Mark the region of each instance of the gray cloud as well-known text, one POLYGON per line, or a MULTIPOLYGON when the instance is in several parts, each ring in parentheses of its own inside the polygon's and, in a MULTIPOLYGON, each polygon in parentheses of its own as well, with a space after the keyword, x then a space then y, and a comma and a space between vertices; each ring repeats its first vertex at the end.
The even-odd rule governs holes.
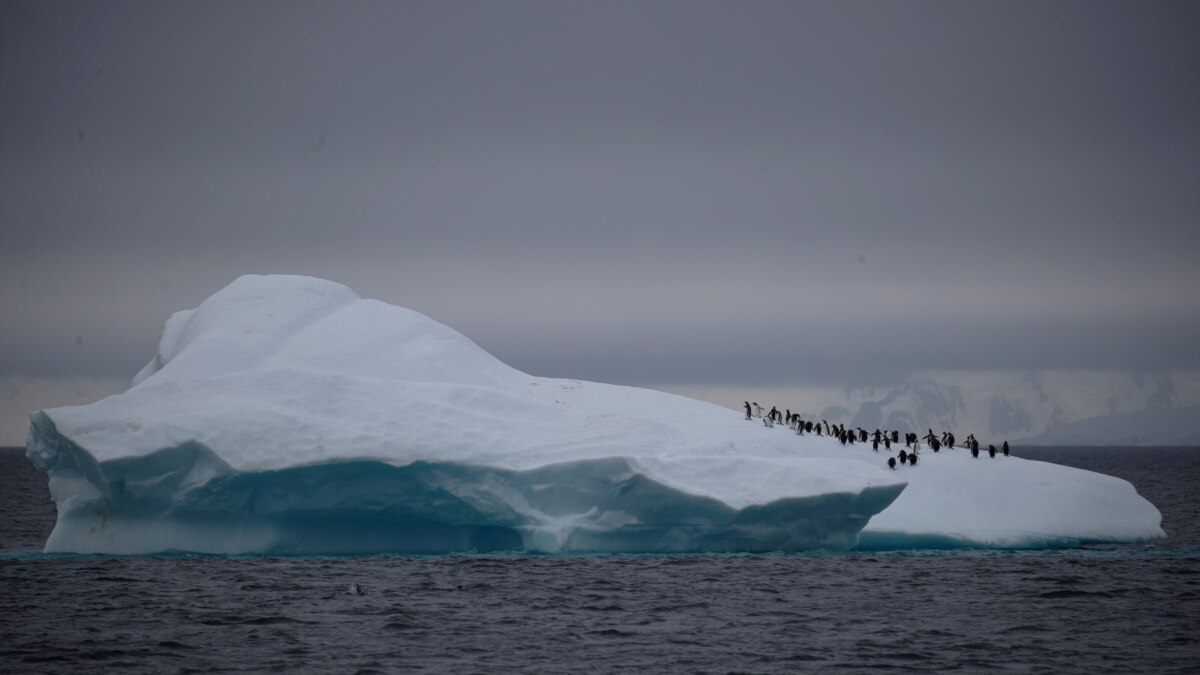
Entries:
POLYGON ((513 365, 536 373, 635 383, 832 383, 890 377, 917 368, 1164 368, 1197 366, 1200 204, 1200 9, 1189 3, 422 3, 3 4, 0 20, 0 374, 131 374, 152 355, 163 320, 246 272, 301 272, 343 281, 365 295, 412 307, 456 327, 513 365))

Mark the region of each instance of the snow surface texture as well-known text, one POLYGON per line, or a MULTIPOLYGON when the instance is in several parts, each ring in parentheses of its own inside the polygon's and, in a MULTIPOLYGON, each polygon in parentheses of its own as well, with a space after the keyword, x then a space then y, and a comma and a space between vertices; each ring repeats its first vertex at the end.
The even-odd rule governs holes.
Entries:
POLYGON ((1103 475, 1012 458, 972 461, 962 450, 925 455, 920 467, 891 471, 864 444, 846 448, 825 437, 798 437, 781 424, 772 430, 719 406, 650 390, 530 376, 505 365, 455 331, 412 311, 369 300, 334 282, 295 276, 244 276, 193 309, 170 317, 156 354, 127 392, 89 405, 33 413, 26 456, 48 475, 59 517, 46 551, 141 553, 176 549, 220 553, 430 552, 521 549, 544 551, 749 551, 845 548, 865 544, 1023 546, 1135 541, 1162 537, 1161 516, 1126 482, 1103 475))

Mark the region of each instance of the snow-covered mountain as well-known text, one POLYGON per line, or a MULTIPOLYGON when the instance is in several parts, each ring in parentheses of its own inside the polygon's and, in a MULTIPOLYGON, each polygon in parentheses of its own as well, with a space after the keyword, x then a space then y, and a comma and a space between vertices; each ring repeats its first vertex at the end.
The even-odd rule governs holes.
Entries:
MULTIPOLYGON (((868 429, 881 428, 908 430, 950 430, 961 438, 972 433, 983 442, 1024 439, 1059 431, 1051 437, 1058 444, 1126 444, 1133 434, 1107 435, 1102 430, 1130 423, 1129 417, 1115 423, 1108 416, 1144 411, 1166 410, 1200 405, 1200 373, 1042 370, 1018 372, 988 371, 933 371, 918 373, 893 386, 846 387, 843 398, 829 401, 823 409, 806 411, 803 415, 868 429)), ((1175 438, 1189 438, 1178 423, 1175 438)), ((1187 414, 1172 417, 1187 427, 1187 414)))
POLYGON ((1042 434, 1018 441, 1023 445, 1112 445, 1135 446, 1200 446, 1200 406, 1157 408, 1139 411, 1109 414, 1066 423, 1042 434))

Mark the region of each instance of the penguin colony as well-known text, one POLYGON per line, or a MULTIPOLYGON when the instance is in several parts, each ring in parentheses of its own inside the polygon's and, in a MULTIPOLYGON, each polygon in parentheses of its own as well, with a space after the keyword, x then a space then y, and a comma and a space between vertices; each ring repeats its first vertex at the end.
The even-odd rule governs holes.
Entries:
MULTIPOLYGON (((953 433, 944 430, 939 437, 931 428, 923 437, 915 432, 905 432, 904 437, 904 447, 894 456, 890 456, 892 445, 900 443, 900 431, 876 429, 872 434, 863 428, 847 429, 844 425, 830 424, 826 421, 803 420, 798 414, 792 414, 788 408, 783 414, 774 406, 767 412, 756 402, 745 401, 745 420, 761 419, 765 427, 772 428, 777 424, 786 426, 798 435, 813 434, 819 436, 832 437, 844 446, 870 442, 873 451, 879 452, 881 444, 889 454, 886 465, 895 471, 897 463, 914 467, 918 464, 922 441, 935 453, 944 448, 952 449, 956 447, 957 440, 953 433)), ((969 450, 973 458, 980 458, 980 444, 971 433, 962 445, 969 450)), ((994 445, 988 445, 987 453, 990 458, 995 458, 999 451, 1006 457, 1011 453, 1008 442, 1004 441, 1000 450, 994 445)))

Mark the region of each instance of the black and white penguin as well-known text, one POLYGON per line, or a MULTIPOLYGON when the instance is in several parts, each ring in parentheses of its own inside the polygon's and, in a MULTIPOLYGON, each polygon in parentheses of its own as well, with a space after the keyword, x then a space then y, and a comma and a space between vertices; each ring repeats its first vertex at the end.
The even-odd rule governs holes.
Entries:
POLYGON ((750 420, 752 416, 751 404, 747 400, 744 404, 746 416, 745 419, 750 420))
POLYGON ((993 445, 989 444, 989 447, 988 452, 990 457, 993 458, 995 457, 997 453, 997 448, 993 445))
POLYGON ((895 470, 896 466, 896 459, 893 457, 889 457, 887 461, 887 465, 888 465, 890 469, 895 470))
POLYGON ((351 585, 349 590, 350 594, 358 596, 365 596, 367 593, 364 587, 356 582, 351 585))
POLYGON ((909 462, 911 466, 915 466, 917 463, 918 459, 918 455, 914 453, 909 456, 909 462))
POLYGON ((1010 451, 1009 446, 1007 441, 1004 441, 1002 448, 1002 451, 1005 457, 1009 456, 1010 451))

